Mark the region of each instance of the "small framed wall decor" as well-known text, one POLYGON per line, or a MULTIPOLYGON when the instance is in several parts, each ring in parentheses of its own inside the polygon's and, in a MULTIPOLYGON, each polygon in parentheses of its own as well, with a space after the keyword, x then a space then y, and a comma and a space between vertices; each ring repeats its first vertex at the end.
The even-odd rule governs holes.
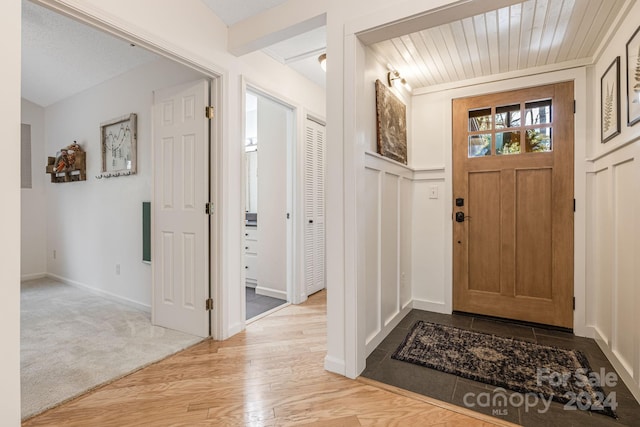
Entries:
POLYGON ((626 45, 627 67, 627 126, 633 126, 640 121, 640 27, 638 27, 626 45))
POLYGON ((101 174, 96 178, 106 178, 136 174, 137 164, 137 115, 133 113, 102 123, 101 126, 101 151, 102 157, 101 174))
POLYGON ((621 132, 620 122, 620 58, 619 55, 607 69, 601 78, 601 142, 606 143, 621 132))

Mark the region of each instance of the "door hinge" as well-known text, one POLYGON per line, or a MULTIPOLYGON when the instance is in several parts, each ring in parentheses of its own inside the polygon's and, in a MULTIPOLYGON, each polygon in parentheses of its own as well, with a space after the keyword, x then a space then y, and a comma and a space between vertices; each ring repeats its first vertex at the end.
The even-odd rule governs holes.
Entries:
POLYGON ((212 106, 206 106, 205 109, 205 117, 208 119, 213 119, 214 117, 214 107, 212 106))
POLYGON ((573 112, 575 115, 576 111, 576 100, 574 100, 573 103, 573 112))
POLYGON ((573 202, 573 211, 576 212, 576 200, 574 197, 573 202))
POLYGON ((208 298, 206 301, 206 311, 212 311, 213 309, 213 300, 212 298, 208 298))
POLYGON ((205 204, 205 214, 209 215, 213 215, 214 209, 213 203, 208 202, 208 203, 205 204))
POLYGON ((575 301, 575 297, 573 297, 572 305, 574 312, 575 310, 575 306, 576 308, 575 301))

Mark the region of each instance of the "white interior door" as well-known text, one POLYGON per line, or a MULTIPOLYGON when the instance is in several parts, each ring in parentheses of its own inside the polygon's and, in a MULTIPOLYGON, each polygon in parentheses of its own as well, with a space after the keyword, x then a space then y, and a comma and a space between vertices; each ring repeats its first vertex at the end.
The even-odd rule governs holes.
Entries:
POLYGON ((153 131, 153 191, 152 210, 153 214, 152 229, 153 300, 152 307, 152 320, 154 324, 203 337, 209 336, 209 318, 206 308, 206 300, 209 294, 209 274, 208 270, 209 250, 209 217, 205 211, 205 205, 209 200, 208 170, 209 152, 208 120, 205 116, 205 107, 208 101, 209 83, 205 80, 191 83, 154 92, 153 131))
POLYGON ((310 295, 325 288, 325 194, 324 190, 325 170, 325 126, 311 119, 307 119, 305 129, 304 199, 305 219, 304 232, 305 280, 306 294, 310 295))
POLYGON ((257 138, 258 142, 257 159, 257 180, 258 232, 257 284, 256 293, 288 301, 287 272, 288 265, 287 252, 287 202, 288 140, 291 134, 290 121, 291 110, 283 105, 262 95, 258 95, 257 118, 257 138))

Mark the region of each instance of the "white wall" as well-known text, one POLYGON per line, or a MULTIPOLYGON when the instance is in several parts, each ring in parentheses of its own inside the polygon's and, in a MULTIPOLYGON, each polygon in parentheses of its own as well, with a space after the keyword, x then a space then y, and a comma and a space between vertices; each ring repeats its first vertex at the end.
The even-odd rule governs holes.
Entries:
MULTIPOLYGON (((202 78, 199 73, 165 59, 160 59, 121 75, 113 79, 46 108, 46 154, 52 157, 60 149, 76 140, 87 153, 87 181, 67 183, 46 183, 47 209, 40 212, 39 219, 47 224, 47 273, 70 283, 90 288, 135 304, 140 307, 150 310, 151 298, 151 266, 142 262, 142 201, 151 201, 151 115, 153 91, 202 78), (100 123, 131 113, 137 113, 137 174, 125 177, 96 179, 101 170, 100 123), (116 264, 120 265, 120 274, 116 273, 116 264)), ((34 171, 41 177, 44 173, 44 166, 40 166, 34 171)))
POLYGON ((21 122, 31 126, 31 153, 32 187, 28 189, 21 189, 21 249, 20 266, 22 281, 44 277, 46 273, 46 218, 46 200, 45 193, 47 176, 44 172, 47 163, 45 151, 45 109, 25 99, 21 99, 21 122))
MULTIPOLYGON (((20 161, 8 161, 3 167, 4 175, 0 192, 2 207, 0 230, 2 241, 0 248, 0 334, 3 344, 0 360, 0 420, 2 425, 11 426, 20 425, 20 303, 20 221, 20 161)), ((4 55, 0 85, 0 92, 3 96, 0 102, 0 125, 3 130, 3 155, 10 159, 20 159, 20 114, 21 108, 20 99, 21 33, 20 29, 21 9, 21 0, 12 0, 3 2, 0 18, 0 50, 4 55)))
POLYGON ((589 75, 593 102, 591 102, 587 168, 589 218, 587 224, 588 245, 587 250, 587 321, 597 341, 636 398, 640 400, 640 313, 640 265, 640 226, 638 222, 640 209, 640 123, 632 127, 627 126, 626 71, 627 64, 625 45, 638 26, 636 17, 640 15, 640 3, 636 3, 618 28, 589 75), (600 143, 600 77, 617 56, 621 56, 621 134, 604 144, 600 143))
MULTIPOLYGON (((365 51, 363 85, 359 88, 358 101, 364 111, 363 117, 366 122, 361 135, 363 168, 360 172, 363 191, 359 192, 358 198, 359 216, 362 220, 358 225, 359 239, 358 251, 364 272, 358 276, 359 285, 365 296, 365 326, 367 355, 371 352, 411 309, 411 243, 413 172, 408 166, 377 155, 376 104, 375 80, 379 80, 386 85, 387 67, 377 61, 372 51, 368 47, 365 51)), ((407 106, 407 139, 410 144, 411 114, 411 97, 407 90, 394 88, 389 89, 407 106)), ((408 149, 408 160, 413 156, 408 149)))

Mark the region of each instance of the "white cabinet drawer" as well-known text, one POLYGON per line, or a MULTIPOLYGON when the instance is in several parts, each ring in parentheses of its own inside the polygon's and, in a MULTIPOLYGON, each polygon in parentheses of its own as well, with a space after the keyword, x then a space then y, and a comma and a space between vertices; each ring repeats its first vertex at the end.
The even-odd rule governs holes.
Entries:
POLYGON ((258 242, 254 240, 245 239, 245 253, 250 254, 256 255, 257 254, 257 250, 258 242))
POLYGON ((245 267, 246 279, 250 279, 257 280, 257 255, 246 254, 244 258, 245 258, 245 267))
POLYGON ((258 240, 258 232, 257 228, 253 227, 246 227, 245 230, 245 240, 258 240))

